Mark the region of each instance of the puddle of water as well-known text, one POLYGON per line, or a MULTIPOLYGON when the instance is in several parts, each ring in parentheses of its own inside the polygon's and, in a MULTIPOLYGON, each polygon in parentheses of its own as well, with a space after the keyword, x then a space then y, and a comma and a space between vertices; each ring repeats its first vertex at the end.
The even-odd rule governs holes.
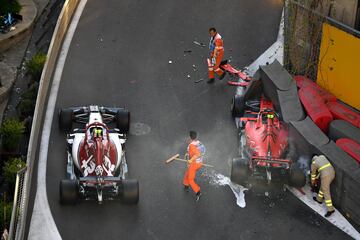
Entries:
POLYGON ((246 205, 245 196, 244 191, 247 191, 248 189, 240 185, 231 182, 230 178, 223 175, 219 173, 213 172, 211 173, 206 173, 210 180, 210 184, 220 186, 229 186, 236 198, 236 202, 239 207, 244 208, 246 205))

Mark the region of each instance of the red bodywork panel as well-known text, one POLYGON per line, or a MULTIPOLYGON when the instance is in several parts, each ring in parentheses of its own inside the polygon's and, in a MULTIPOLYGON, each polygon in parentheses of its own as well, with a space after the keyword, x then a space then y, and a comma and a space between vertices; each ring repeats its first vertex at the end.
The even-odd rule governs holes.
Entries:
POLYGON ((94 123, 86 127, 84 140, 80 143, 78 155, 79 166, 83 176, 114 176, 115 167, 117 164, 118 159, 116 146, 112 140, 109 137, 108 129, 105 124, 99 123, 94 123), (103 133, 101 137, 93 137, 91 131, 95 128, 103 128, 103 133))
POLYGON ((251 153, 253 164, 260 166, 267 166, 280 167, 282 163, 290 163, 290 161, 286 159, 281 159, 282 155, 288 147, 288 127, 281 123, 275 114, 272 102, 262 97, 260 105, 260 111, 257 115, 257 118, 241 118, 242 121, 246 121, 245 127, 246 141, 251 153))
POLYGON ((359 163, 360 163, 360 144, 357 142, 351 139, 345 138, 341 138, 336 141, 336 145, 337 145, 347 153, 359 163))
POLYGON ((245 87, 249 85, 249 82, 242 82, 228 81, 228 83, 227 81, 228 85, 234 86, 238 86, 245 87))
POLYGON ((251 80, 251 78, 241 71, 234 68, 231 64, 227 63, 225 64, 224 64, 220 66, 223 70, 228 72, 228 73, 236 75, 240 78, 244 80, 249 81, 251 80))

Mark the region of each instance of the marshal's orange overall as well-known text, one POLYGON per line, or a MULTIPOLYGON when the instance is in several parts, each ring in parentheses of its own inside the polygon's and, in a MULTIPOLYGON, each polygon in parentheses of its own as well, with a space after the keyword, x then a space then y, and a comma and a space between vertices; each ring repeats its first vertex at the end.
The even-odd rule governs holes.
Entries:
POLYGON ((194 192, 197 193, 201 190, 200 189, 199 185, 195 182, 196 173, 202 166, 203 157, 201 156, 201 152, 198 146, 199 146, 200 142, 198 140, 194 140, 189 144, 188 149, 189 158, 190 158, 188 167, 186 172, 185 173, 183 181, 184 186, 188 186, 190 185, 194 192))
POLYGON ((209 50, 210 48, 210 59, 208 59, 208 69, 209 79, 213 79, 214 77, 214 72, 215 72, 220 76, 224 75, 224 71, 220 68, 220 64, 223 58, 224 54, 224 50, 222 37, 217 33, 214 37, 210 39, 209 50), (214 59, 215 61, 212 60, 214 59))

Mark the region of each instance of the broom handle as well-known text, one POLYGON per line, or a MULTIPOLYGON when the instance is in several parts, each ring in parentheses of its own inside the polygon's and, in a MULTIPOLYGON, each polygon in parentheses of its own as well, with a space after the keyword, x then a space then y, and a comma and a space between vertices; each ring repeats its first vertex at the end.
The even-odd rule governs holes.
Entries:
MULTIPOLYGON (((175 158, 175 160, 184 162, 188 162, 188 160, 177 158, 175 158)), ((210 167, 214 167, 214 166, 207 164, 202 163, 203 166, 210 167)))

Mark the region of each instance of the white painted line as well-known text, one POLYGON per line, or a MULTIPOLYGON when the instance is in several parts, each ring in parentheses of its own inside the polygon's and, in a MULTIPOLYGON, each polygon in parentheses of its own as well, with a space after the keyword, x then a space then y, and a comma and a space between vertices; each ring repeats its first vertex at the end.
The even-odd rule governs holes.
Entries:
MULTIPOLYGON (((284 51, 284 9, 283 9, 278 32, 277 41, 274 43, 263 53, 253 62, 251 64, 244 68, 244 72, 245 72, 250 76, 254 76, 254 75, 261 65, 271 64, 275 59, 278 60, 281 65, 283 65, 284 51)), ((237 87, 237 94, 242 96, 244 89, 245 88, 241 87, 237 87)), ((236 125, 239 119, 235 119, 236 125)))
POLYGON ((253 76, 259 68, 259 66, 273 63, 275 59, 278 60, 281 65, 283 65, 283 58, 284 54, 283 43, 280 41, 276 41, 273 45, 268 48, 265 52, 246 68, 246 72, 251 76, 253 76))
POLYGON ((261 64, 262 65, 271 64, 276 58, 282 66, 283 64, 284 50, 283 45, 284 47, 284 11, 283 9, 279 27, 278 35, 277 37, 277 41, 265 51, 265 52, 246 68, 249 75, 252 76, 255 74, 261 64))
MULTIPOLYGON (((263 53, 253 62, 248 66, 244 68, 244 72, 248 74, 248 75, 252 77, 257 71, 261 65, 271 64, 275 59, 278 60, 281 65, 283 65, 284 51, 284 9, 283 9, 278 32, 277 41, 274 43, 263 53)), ((237 87, 236 94, 238 95, 242 95, 245 89, 244 87, 237 87)), ((237 127, 238 125, 239 118, 235 118, 235 123, 237 127)))
POLYGON ((325 205, 321 205, 317 203, 312 199, 313 195, 311 191, 309 186, 306 186, 302 189, 305 194, 305 196, 296 189, 291 187, 287 187, 293 194, 308 206, 323 217, 325 219, 346 233, 350 236, 355 239, 360 240, 360 234, 347 220, 337 209, 334 214, 328 218, 324 217, 324 215, 327 211, 325 205))
POLYGON ((87 0, 81 0, 79 3, 68 30, 59 56, 54 76, 48 103, 42 132, 38 166, 37 189, 34 206, 29 232, 28 239, 45 240, 57 240, 61 238, 51 213, 47 196, 46 187, 46 175, 47 159, 50 134, 57 96, 63 69, 68 51, 74 34, 87 0))

